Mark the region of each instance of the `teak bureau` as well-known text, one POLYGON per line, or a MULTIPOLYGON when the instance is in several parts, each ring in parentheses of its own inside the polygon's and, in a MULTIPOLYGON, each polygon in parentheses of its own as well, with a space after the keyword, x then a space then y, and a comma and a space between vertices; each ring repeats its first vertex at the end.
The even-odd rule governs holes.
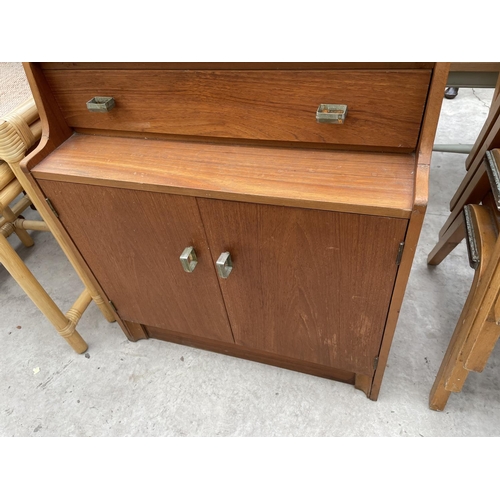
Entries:
POLYGON ((191 64, 157 63, 29 63, 24 65, 44 125, 42 143, 22 164, 40 196, 47 199, 64 234, 115 309, 118 322, 130 340, 155 338, 194 346, 351 383, 376 400, 425 212, 430 156, 449 66, 439 63, 233 63, 191 64))

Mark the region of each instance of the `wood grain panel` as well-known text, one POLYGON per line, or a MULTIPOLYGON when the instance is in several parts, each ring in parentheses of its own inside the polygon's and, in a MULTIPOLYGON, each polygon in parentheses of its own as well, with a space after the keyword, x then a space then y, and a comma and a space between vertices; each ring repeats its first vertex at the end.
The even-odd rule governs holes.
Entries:
POLYGON ((214 262, 223 251, 230 251, 235 266, 228 278, 219 280, 236 343, 242 346, 370 376, 374 370, 374 359, 378 354, 397 269, 396 260, 399 245, 404 239, 407 221, 394 219, 212 200, 197 199, 214 262))
POLYGON ((149 132, 168 134, 335 144, 415 148, 420 128, 431 75, 431 70, 335 70, 313 71, 181 70, 45 70, 46 77, 64 116, 71 127, 149 132), (348 114, 344 125, 321 124, 316 122, 316 110, 321 103, 348 104, 348 114), (94 96, 113 96, 117 106, 108 113, 91 113, 86 108, 86 102, 94 96))
POLYGON ((233 340, 197 206, 195 198, 66 183, 42 181, 40 185, 57 210, 61 221, 109 298, 114 304, 121 318, 131 322, 142 323, 229 342, 233 340), (183 270, 179 258, 184 248, 193 245, 199 261, 193 273, 187 273, 183 270))
POLYGON ((32 170, 35 178, 111 186, 214 198, 378 215, 409 218, 413 202, 415 160, 412 155, 254 147, 246 146, 205 144, 83 135, 76 134, 32 170))
POLYGON ((355 382, 355 373, 349 372, 325 366, 307 362, 253 349, 239 345, 217 341, 170 331, 153 327, 146 326, 145 328, 149 337, 188 346, 207 350, 280 367, 342 382, 352 384, 355 382))

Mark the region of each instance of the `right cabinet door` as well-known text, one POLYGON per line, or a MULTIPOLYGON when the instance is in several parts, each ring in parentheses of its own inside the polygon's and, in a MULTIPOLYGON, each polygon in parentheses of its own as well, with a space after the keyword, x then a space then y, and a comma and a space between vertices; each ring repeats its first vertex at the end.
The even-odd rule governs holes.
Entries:
POLYGON ((400 242, 404 241, 407 224, 406 219, 401 219, 226 201, 197 199, 214 261, 224 252, 230 252, 234 268, 226 279, 218 278, 236 344, 255 349, 372 376, 374 369, 374 358, 378 355, 397 271, 396 260, 400 242))

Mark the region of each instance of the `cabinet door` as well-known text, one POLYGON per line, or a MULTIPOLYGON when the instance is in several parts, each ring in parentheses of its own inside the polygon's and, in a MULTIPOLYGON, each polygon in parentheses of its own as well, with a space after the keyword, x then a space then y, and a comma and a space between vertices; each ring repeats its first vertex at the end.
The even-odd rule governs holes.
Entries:
POLYGON ((400 242, 404 240, 407 220, 380 217, 234 202, 199 199, 198 203, 214 261, 223 252, 230 251, 234 267, 227 279, 219 280, 236 344, 251 348, 368 375, 374 372, 374 358, 378 355, 397 270, 396 260, 400 242))
POLYGON ((60 219, 104 290, 117 309, 121 318, 133 322, 170 330, 234 343, 195 198, 189 197, 105 187, 47 181, 40 181, 40 185, 59 213, 60 219), (185 272, 180 261, 180 256, 184 249, 193 245, 199 261, 192 273, 185 272))

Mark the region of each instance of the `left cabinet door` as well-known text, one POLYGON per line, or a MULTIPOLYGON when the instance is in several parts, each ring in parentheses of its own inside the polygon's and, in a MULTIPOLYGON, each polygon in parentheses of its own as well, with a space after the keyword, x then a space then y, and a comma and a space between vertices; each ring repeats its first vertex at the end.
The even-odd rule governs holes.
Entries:
POLYGON ((192 197, 44 180, 40 180, 40 185, 58 213, 61 221, 122 319, 168 330, 233 343, 233 338, 199 212, 196 199, 192 197), (184 249, 193 246, 198 262, 192 273, 185 272, 179 258, 184 249))

